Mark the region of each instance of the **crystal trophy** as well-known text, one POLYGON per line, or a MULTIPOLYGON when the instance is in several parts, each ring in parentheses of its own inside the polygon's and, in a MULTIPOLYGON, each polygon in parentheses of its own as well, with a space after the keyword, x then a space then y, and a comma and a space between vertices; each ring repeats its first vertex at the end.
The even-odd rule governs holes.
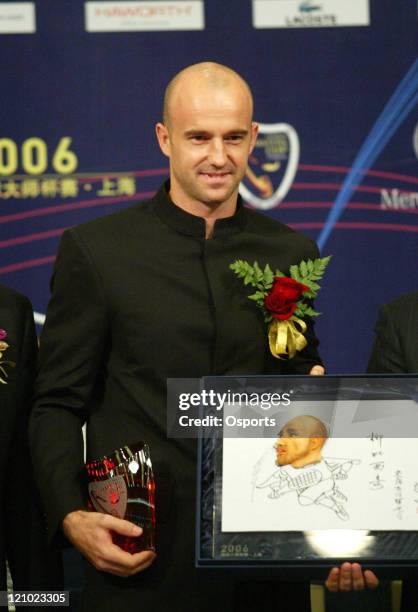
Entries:
POLYGON ((113 532, 113 542, 127 552, 134 553, 145 550, 155 550, 155 483, 148 445, 142 441, 135 444, 130 444, 116 450, 112 453, 99 459, 88 462, 85 467, 85 472, 87 477, 88 505, 89 510, 109 514, 119 518, 127 520, 139 526, 143 529, 142 535, 137 537, 127 537, 113 532))

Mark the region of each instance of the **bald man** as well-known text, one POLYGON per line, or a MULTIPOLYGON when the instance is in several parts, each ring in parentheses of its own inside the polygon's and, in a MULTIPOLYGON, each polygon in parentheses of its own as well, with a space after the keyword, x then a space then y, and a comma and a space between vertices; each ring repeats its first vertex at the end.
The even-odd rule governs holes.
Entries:
POLYGON ((275 446, 276 452, 276 464, 279 466, 290 465, 295 468, 301 468, 314 463, 319 463, 322 458, 322 449, 328 437, 327 429, 324 423, 319 419, 311 415, 301 415, 292 419, 285 424, 280 432, 275 446))
MULTIPOLYGON (((229 573, 217 578, 216 592, 207 571, 200 575, 194 567, 196 441, 166 439, 166 379, 218 375, 324 373, 311 324, 308 320, 307 347, 290 361, 279 361, 270 354, 266 329, 261 313, 247 297, 247 290, 228 268, 237 257, 287 271, 292 264, 319 256, 314 242, 284 225, 243 207, 237 192, 257 136, 257 125, 252 121, 253 103, 249 87, 238 74, 223 65, 207 62, 183 69, 168 85, 164 100, 163 121, 156 126, 156 135, 163 154, 169 158, 170 177, 153 199, 63 233, 52 281, 52 296, 40 345, 40 371, 31 426, 31 440, 37 475, 47 511, 51 539, 68 538, 87 559, 84 610, 103 612, 124 609, 165 612, 210 610, 221 601, 222 611, 251 609, 271 587, 253 589, 253 601, 246 585, 238 587, 229 573), (156 553, 146 551, 131 555, 112 544, 112 532, 134 536, 141 532, 135 525, 109 515, 86 512, 84 494, 79 476, 83 465, 82 426, 87 421, 87 458, 98 458, 126 444, 144 440, 149 444, 156 475, 157 540, 156 553)), ((274 585, 266 603, 272 611, 279 601, 284 609, 305 610, 308 606, 308 588, 274 585)))

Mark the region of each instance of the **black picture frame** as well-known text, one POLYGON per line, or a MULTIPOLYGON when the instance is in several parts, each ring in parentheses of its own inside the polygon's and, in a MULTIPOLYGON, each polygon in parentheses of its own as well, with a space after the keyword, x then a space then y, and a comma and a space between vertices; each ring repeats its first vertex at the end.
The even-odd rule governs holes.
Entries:
MULTIPOLYGON (((223 432, 218 429, 200 435, 198 442, 197 494, 196 567, 258 569, 285 578, 291 571, 293 577, 306 576, 307 570, 312 579, 324 577, 324 571, 345 561, 358 561, 365 567, 376 570, 381 577, 403 578, 415 573, 418 565, 418 513, 417 518, 417 531, 370 531, 364 534, 361 547, 358 551, 333 557, 312 547, 312 535, 302 531, 270 532, 244 532, 238 533, 222 532, 221 521, 223 432)), ((241 388, 246 385, 270 388, 277 385, 282 389, 289 385, 305 387, 312 393, 312 388, 316 387, 316 397, 335 397, 353 388, 357 394, 378 398, 411 399, 416 402, 418 412, 418 375, 365 375, 361 376, 290 377, 240 377, 239 384, 241 388)), ((201 381, 204 388, 229 387, 238 381, 233 377, 207 377, 201 381)), ((418 432, 407 437, 418 437, 418 432)), ((418 471, 418 456, 417 452, 417 475, 418 471)))

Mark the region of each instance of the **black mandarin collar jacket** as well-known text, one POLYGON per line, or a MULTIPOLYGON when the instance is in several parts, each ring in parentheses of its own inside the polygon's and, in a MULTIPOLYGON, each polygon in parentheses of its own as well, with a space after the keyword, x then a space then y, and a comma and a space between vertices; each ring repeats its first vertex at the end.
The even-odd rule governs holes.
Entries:
MULTIPOLYGON (((238 258, 277 268, 286 273, 291 265, 319 255, 315 244, 305 236, 270 218, 238 205, 234 216, 216 222, 213 238, 206 241, 204 220, 189 214, 172 203, 164 185, 153 199, 69 230, 63 234, 52 280, 52 295, 40 344, 40 369, 31 426, 31 440, 37 475, 47 510, 51 536, 55 533, 66 513, 84 506, 82 482, 83 448, 80 427, 87 421, 87 457, 97 458, 127 443, 144 439, 149 443, 157 478, 157 545, 160 551, 155 565, 134 580, 170 582, 176 594, 186 571, 194 572, 195 470, 194 441, 166 439, 166 378, 197 378, 208 375, 307 374, 314 364, 321 363, 312 326, 308 330, 309 346, 289 363, 274 359, 269 352, 266 327, 260 310, 248 298, 249 290, 228 266, 238 258)), ((115 580, 97 573, 97 580, 115 580)))

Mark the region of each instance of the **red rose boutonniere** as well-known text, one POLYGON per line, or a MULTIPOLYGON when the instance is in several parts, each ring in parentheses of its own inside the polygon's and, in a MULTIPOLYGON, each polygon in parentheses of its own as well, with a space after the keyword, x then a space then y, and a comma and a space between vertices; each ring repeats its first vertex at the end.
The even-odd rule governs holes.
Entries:
POLYGON ((292 265, 289 270, 290 276, 286 276, 278 269, 274 274, 268 263, 262 270, 256 261, 252 266, 247 261, 238 260, 229 266, 243 280, 244 284, 253 286, 257 290, 248 298, 254 301, 263 312, 265 321, 268 325, 268 333, 270 350, 274 357, 291 359, 295 356, 296 352, 301 350, 308 344, 304 335, 307 329, 304 317, 314 317, 320 315, 311 307, 311 301, 315 298, 320 287, 317 281, 321 279, 330 258, 330 256, 313 260, 302 261, 297 265, 292 265))
POLYGON ((8 343, 5 341, 7 337, 7 333, 4 329, 0 329, 0 384, 7 384, 6 378, 8 377, 8 372, 7 374, 6 366, 12 367, 16 366, 14 362, 1 359, 3 358, 3 354, 9 347, 8 343))

